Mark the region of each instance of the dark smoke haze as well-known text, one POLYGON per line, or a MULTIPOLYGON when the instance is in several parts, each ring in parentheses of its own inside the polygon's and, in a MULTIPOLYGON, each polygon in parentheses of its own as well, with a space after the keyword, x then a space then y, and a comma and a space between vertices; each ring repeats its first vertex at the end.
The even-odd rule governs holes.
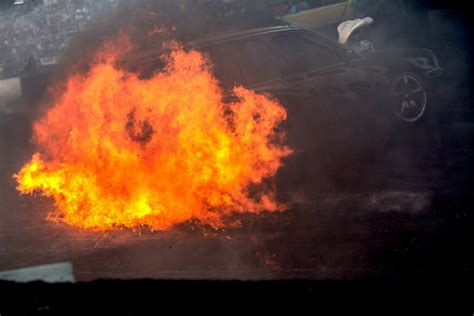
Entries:
MULTIPOLYGON (((34 150, 30 142, 32 118, 44 112, 56 95, 62 91, 65 78, 73 72, 87 72, 96 51, 105 41, 112 41, 122 34, 128 35, 136 50, 124 58, 124 65, 134 72, 133 58, 153 51, 158 57, 164 41, 172 39, 185 43, 214 34, 282 24, 267 10, 250 10, 231 17, 218 17, 215 12, 204 6, 183 7, 173 0, 124 1, 96 15, 83 30, 71 37, 60 58, 60 64, 55 71, 23 82, 28 88, 19 104, 26 112, 0 118, 0 270, 4 270, 61 261, 72 261, 79 281, 100 278, 208 278, 212 279, 309 278, 349 278, 395 276, 420 270, 436 273, 454 265, 461 255, 450 248, 462 239, 445 242, 438 230, 445 216, 464 216, 465 209, 460 195, 472 192, 468 172, 472 167, 472 134, 466 122, 472 119, 471 73, 472 55, 469 26, 459 11, 438 11, 446 6, 439 4, 431 15, 422 13, 429 1, 422 1, 414 16, 403 20, 387 16, 378 18, 369 33, 376 47, 381 49, 411 46, 429 48, 435 51, 445 72, 436 104, 449 105, 449 111, 436 113, 418 128, 397 129, 387 124, 384 131, 365 131, 364 137, 381 139, 375 150, 360 150, 354 140, 352 127, 364 125, 365 121, 352 121, 331 133, 328 125, 337 112, 322 116, 315 112, 314 121, 319 127, 310 133, 302 129, 297 132, 302 143, 340 141, 331 149, 339 154, 335 160, 321 152, 319 161, 308 161, 304 164, 289 161, 280 175, 279 195, 296 206, 283 213, 244 217, 240 228, 216 230, 193 223, 186 223, 169 232, 156 233, 121 230, 105 234, 82 231, 44 220, 52 202, 38 197, 19 196, 11 177, 31 156, 34 150), (419 256, 415 249, 432 249, 432 243, 437 243, 440 251, 419 256), (434 27, 417 27, 423 19, 435 20, 434 27), (166 34, 154 34, 161 26, 167 30, 166 34)), ((16 23, 32 23, 47 11, 38 5, 16 23)), ((336 25, 321 31, 334 38, 336 25)), ((136 137, 145 142, 151 127, 136 137)), ((10 9, 0 12, 0 19, 9 19, 10 9)))

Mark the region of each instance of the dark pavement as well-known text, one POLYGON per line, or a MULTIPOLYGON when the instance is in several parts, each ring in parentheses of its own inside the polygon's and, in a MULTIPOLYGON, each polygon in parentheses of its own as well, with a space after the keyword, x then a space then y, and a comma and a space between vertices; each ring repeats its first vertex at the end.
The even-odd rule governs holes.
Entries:
POLYGON ((52 201, 36 196, 19 196, 12 176, 31 156, 34 149, 29 143, 31 120, 25 112, 0 116, 0 270, 4 270, 71 260, 76 278, 80 281, 101 278, 133 278, 250 279, 299 278, 324 279, 442 277, 449 278, 463 278, 470 272, 467 237, 468 223, 474 204, 472 189, 474 114, 468 98, 452 98, 450 102, 436 105, 421 125, 396 128, 384 144, 373 152, 370 161, 354 160, 355 175, 350 178, 332 179, 326 190, 310 192, 294 190, 291 194, 292 205, 286 212, 256 216, 246 215, 241 218, 242 227, 216 230, 193 223, 184 224, 168 232, 135 232, 124 230, 107 233, 85 232, 45 220, 46 212, 52 208, 52 201))

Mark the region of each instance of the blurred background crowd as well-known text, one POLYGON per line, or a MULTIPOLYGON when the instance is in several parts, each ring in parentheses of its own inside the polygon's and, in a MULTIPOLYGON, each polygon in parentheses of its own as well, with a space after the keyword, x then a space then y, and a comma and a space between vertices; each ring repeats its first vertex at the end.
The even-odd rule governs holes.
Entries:
MULTIPOLYGON (((437 49, 431 45, 434 41, 432 36, 439 29, 446 33, 445 42, 460 32, 451 32, 451 27, 445 25, 449 19, 449 24, 458 23, 458 19, 452 18, 432 5, 436 1, 414 0, 227 0, 137 0, 132 1, 120 0, 0 0, 0 79, 20 76, 24 77, 34 73, 50 71, 58 61, 71 39, 79 33, 92 28, 105 18, 114 18, 113 11, 128 12, 127 6, 144 6, 167 2, 190 12, 199 12, 199 20, 207 18, 210 22, 207 29, 223 32, 227 29, 245 28, 251 28, 279 24, 288 24, 316 29, 333 37, 337 37, 337 24, 345 20, 359 17, 370 16, 375 18, 374 30, 376 43, 378 48, 413 45, 437 49)), ((437 35, 436 41, 441 44, 441 38, 437 35)), ((100 23, 101 27, 106 24, 100 23)))
POLYGON ((42 1, 32 1, 10 5, 4 3, 0 10, 0 77, 8 77, 20 75, 56 64, 58 57, 67 45, 68 41, 75 33, 80 32, 89 27, 92 21, 103 13, 116 7, 120 0, 44 0, 42 1))

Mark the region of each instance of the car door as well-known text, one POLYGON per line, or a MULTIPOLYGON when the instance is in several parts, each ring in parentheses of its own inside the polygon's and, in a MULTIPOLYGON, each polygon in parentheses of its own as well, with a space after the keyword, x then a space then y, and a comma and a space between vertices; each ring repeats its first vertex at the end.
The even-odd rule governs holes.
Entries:
MULTIPOLYGON (((288 162, 288 166, 285 170, 287 179, 296 175, 311 187, 321 178, 328 177, 327 182, 344 174, 361 174, 360 166, 374 158, 374 150, 382 144, 391 125, 389 117, 379 102, 379 91, 383 91, 383 69, 370 66, 361 58, 350 58, 342 47, 333 46, 328 40, 320 39, 309 32, 302 31, 271 36, 265 38, 271 51, 280 56, 282 70, 287 79, 281 83, 292 88, 287 91, 300 91, 296 94, 283 96, 282 99, 288 110, 288 120, 287 124, 288 138, 296 153, 288 162)), ((276 95, 284 89, 274 84, 253 87, 276 95)))
POLYGON ((267 93, 277 98, 287 110, 288 116, 283 128, 286 132, 288 145, 294 150, 294 154, 288 159, 286 168, 281 170, 282 183, 288 183, 313 186, 316 179, 322 179, 330 166, 336 173, 341 166, 341 158, 347 164, 351 165, 353 160, 357 160, 354 149, 360 149, 359 141, 368 135, 359 136, 361 128, 370 130, 370 125, 373 121, 368 112, 368 96, 371 87, 370 74, 364 69, 350 63, 334 49, 306 35, 296 32, 282 32, 274 34, 231 41, 206 48, 214 67, 215 74, 224 86, 242 85, 258 92, 267 93))
MULTIPOLYGON (((368 116, 372 110, 369 106, 378 100, 382 71, 376 67, 368 67, 366 63, 354 61, 340 45, 315 33, 307 31, 282 32, 265 38, 268 54, 278 55, 274 59, 279 60, 278 66, 282 75, 289 78, 299 77, 299 80, 288 80, 287 84, 294 87, 298 91, 300 96, 308 98, 308 103, 330 106, 333 111, 340 113, 365 112, 368 116)), ((267 91, 278 90, 276 86, 268 85, 254 88, 263 88, 267 91)))

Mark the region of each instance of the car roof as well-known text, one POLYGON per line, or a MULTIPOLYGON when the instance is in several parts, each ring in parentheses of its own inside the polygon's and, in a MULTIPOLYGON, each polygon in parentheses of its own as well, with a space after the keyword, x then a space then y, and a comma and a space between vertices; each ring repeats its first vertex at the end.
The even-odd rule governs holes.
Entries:
MULTIPOLYGON (((274 27, 268 27, 255 29, 251 29, 242 31, 235 32, 230 32, 219 34, 215 34, 184 43, 185 47, 196 48, 200 48, 245 38, 257 37, 260 36, 273 33, 279 33, 289 31, 301 30, 299 28, 288 26, 276 26, 274 27)), ((128 55, 129 58, 133 57, 139 60, 142 56, 145 60, 147 55, 152 55, 154 59, 160 55, 156 52, 161 50, 161 45, 156 47, 151 47, 144 50, 140 50, 134 51, 128 55)))
MULTIPOLYGON (((340 44, 336 41, 320 33, 310 29, 290 26, 272 26, 274 27, 269 27, 253 29, 235 32, 231 32, 213 35, 192 41, 188 42, 185 46, 194 49, 198 49, 221 44, 238 40, 274 34, 290 32, 308 32, 327 46, 332 47, 337 50, 341 50, 342 48, 340 44)), ((134 52, 135 58, 142 59, 149 61, 155 60, 160 58, 155 49, 149 49, 145 51, 134 52), (151 58, 146 58, 150 53, 153 57, 151 58)))
POLYGON ((336 47, 334 48, 339 48, 340 44, 336 41, 320 33, 310 29, 298 27, 290 26, 275 26, 273 27, 268 27, 248 30, 237 32, 226 33, 215 35, 208 37, 196 40, 189 43, 190 46, 196 48, 201 48, 205 47, 247 38, 258 37, 266 35, 278 33, 293 32, 308 32, 326 45, 336 47))
POLYGON ((257 37, 274 33, 280 33, 292 31, 302 30, 301 28, 289 26, 276 26, 272 27, 269 27, 254 29, 247 30, 235 32, 229 32, 220 34, 216 34, 193 41, 188 44, 195 47, 200 47, 217 44, 223 42, 231 41, 246 38, 257 37))

